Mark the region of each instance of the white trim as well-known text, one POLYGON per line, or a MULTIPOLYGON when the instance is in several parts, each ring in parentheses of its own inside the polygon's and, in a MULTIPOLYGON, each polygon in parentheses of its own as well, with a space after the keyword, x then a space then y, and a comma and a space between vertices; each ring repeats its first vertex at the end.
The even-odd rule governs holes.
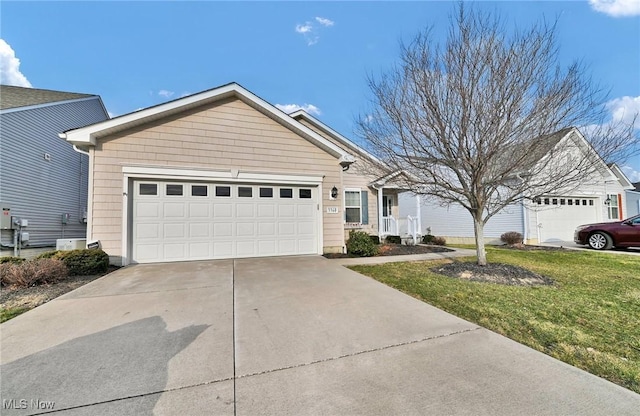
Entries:
MULTIPOLYGON (((129 193, 135 191, 129 188, 129 181, 130 177, 125 174, 123 177, 123 188, 122 211, 122 217, 121 232, 122 236, 121 245, 121 266, 126 266, 130 263, 129 246, 129 217, 130 215, 129 210, 128 197, 129 193)), ((134 233, 132 229, 130 233, 134 233)))
POLYGON ((88 179, 87 211, 86 236, 88 242, 92 240, 93 212, 93 206, 94 186, 93 188, 94 174, 93 170, 94 162, 94 157, 95 153, 94 149, 89 149, 88 179))
POLYGON ((141 166, 123 166, 122 171, 125 176, 140 178, 161 179, 177 179, 200 180, 213 181, 217 180, 232 183, 242 182, 284 184, 316 185, 322 183, 324 177, 317 175, 295 174, 279 174, 233 170, 222 170, 216 171, 208 170, 190 169, 172 168, 149 166, 145 167, 141 166))
POLYGON ((289 114, 289 116, 295 119, 299 117, 305 119, 316 127, 328 134, 336 140, 344 145, 377 163, 384 165, 382 161, 367 151, 328 126, 305 111, 301 109, 289 114))
MULTIPOLYGON (((323 188, 322 183, 319 183, 317 187, 318 197, 318 213, 317 211, 318 219, 317 223, 318 231, 318 250, 317 254, 322 255, 324 251, 324 235, 323 231, 324 225, 324 218, 323 195, 323 188)), ((344 232, 343 235, 344 240, 344 232)))
MULTIPOLYGON (((358 207, 360 211, 359 219, 358 224, 362 225, 362 188, 358 188, 353 187, 349 188, 344 188, 343 193, 343 209, 344 215, 343 224, 349 224, 346 220, 346 208, 347 210, 346 201, 346 192, 358 192, 359 194, 359 205, 358 207)), ((349 208, 354 208, 354 206, 349 206, 349 208)))
POLYGON ((59 137, 78 145, 96 145, 98 138, 111 134, 148 122, 160 119, 168 115, 206 104, 211 103, 234 96, 240 99, 286 127, 296 132, 319 147, 336 157, 340 158, 349 154, 341 148, 272 105, 236 83, 226 85, 162 104, 137 111, 111 119, 84 127, 67 131, 59 134, 59 137))

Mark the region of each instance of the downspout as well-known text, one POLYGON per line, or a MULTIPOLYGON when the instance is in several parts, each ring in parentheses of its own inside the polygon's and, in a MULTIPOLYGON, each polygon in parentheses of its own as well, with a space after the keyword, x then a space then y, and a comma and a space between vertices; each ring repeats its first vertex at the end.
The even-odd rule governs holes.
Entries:
POLYGON ((525 199, 523 198, 521 202, 522 211, 523 217, 523 239, 524 239, 523 243, 527 244, 526 243, 529 238, 529 231, 527 214, 527 210, 525 204, 525 199))
POLYGON ((90 155, 89 152, 83 150, 77 147, 78 146, 74 144, 73 146, 73 150, 77 152, 88 156, 90 155))

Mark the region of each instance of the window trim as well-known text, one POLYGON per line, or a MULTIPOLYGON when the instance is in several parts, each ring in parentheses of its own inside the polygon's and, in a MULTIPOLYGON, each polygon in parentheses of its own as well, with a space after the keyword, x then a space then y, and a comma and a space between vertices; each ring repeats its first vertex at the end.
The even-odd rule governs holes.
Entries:
POLYGON ((609 220, 619 220, 620 218, 620 210, 618 194, 607 194, 605 199, 605 201, 608 197, 610 202, 607 206, 607 216, 609 220), (615 208, 616 215, 614 216, 612 215, 614 211, 615 208))
POLYGON ((345 215, 344 216, 344 224, 355 224, 362 225, 362 188, 345 188, 343 192, 343 207, 345 215), (351 209, 356 208, 359 210, 359 221, 354 223, 355 222, 347 222, 347 208, 351 209), (357 206, 347 205, 347 201, 346 194, 348 192, 358 192, 358 200, 359 202, 357 206))

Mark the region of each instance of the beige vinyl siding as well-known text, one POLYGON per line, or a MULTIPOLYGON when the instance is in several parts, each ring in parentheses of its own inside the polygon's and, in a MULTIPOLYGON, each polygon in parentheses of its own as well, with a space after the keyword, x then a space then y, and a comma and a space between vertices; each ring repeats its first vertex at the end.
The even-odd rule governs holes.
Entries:
MULTIPOLYGON (((377 178, 369 173, 374 170, 363 157, 358 154, 354 154, 356 162, 351 165, 349 170, 342 172, 342 187, 339 197, 341 217, 344 222, 344 188, 358 188, 364 191, 368 191, 369 224, 362 226, 361 230, 365 231, 371 234, 378 235, 378 217, 377 190, 368 186, 373 181, 377 178)), ((298 119, 300 123, 311 129, 331 142, 348 152, 353 154, 351 149, 346 148, 343 144, 324 132, 308 121, 303 119, 298 119)), ((348 231, 344 234, 348 235, 348 231)))
MULTIPOLYGON (((336 158, 238 99, 232 99, 194 110, 115 135, 100 139, 93 153, 93 220, 91 226, 92 238, 101 240, 103 248, 112 256, 122 256, 121 249, 123 173, 122 165, 151 165, 163 167, 196 168, 207 168, 213 170, 231 169, 278 174, 310 174, 324 176, 322 199, 325 206, 329 203, 327 189, 341 182, 341 169, 336 158)), ((323 210, 323 246, 327 249, 343 248, 344 243, 342 234, 343 224, 340 216, 328 214, 323 210)))

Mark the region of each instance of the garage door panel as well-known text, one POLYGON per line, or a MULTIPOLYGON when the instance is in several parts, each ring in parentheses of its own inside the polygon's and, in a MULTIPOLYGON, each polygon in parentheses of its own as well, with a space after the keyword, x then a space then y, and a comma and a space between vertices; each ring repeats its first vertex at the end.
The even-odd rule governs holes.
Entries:
POLYGON ((184 201, 179 203, 164 203, 163 208, 163 216, 166 218, 176 218, 185 219, 185 205, 184 201))
POLYGON ((577 225, 599 222, 596 198, 558 197, 541 198, 542 203, 536 207, 538 224, 541 242, 573 241, 573 234, 577 225))
POLYGON ((152 218, 156 219, 160 217, 160 206, 159 202, 137 202, 136 205, 137 217, 141 219, 144 218, 152 218))
POLYGON ((135 227, 138 240, 152 239, 156 239, 160 237, 159 229, 160 225, 157 223, 139 223, 135 225, 135 227))
POLYGON ((189 238, 211 238, 211 229, 210 231, 211 225, 208 223, 189 223, 189 238))
POLYGON ((230 223, 215 223, 213 226, 213 233, 214 238, 227 237, 229 237, 233 235, 233 225, 230 223))
MULTIPOLYGON (((313 254, 318 253, 318 223, 320 219, 315 198, 320 194, 315 189, 309 194, 308 187, 285 186, 287 192, 283 193, 270 186, 251 184, 236 185, 212 183, 173 183, 169 181, 157 181, 156 188, 164 192, 142 195, 134 192, 132 238, 132 257, 134 262, 157 262, 282 255, 313 254), (262 192, 260 188, 272 188, 272 192, 262 192)), ((151 185, 154 181, 144 180, 145 184, 151 185)), ((140 182, 136 181, 133 186, 138 189, 140 182)))
POLYGON ((230 203, 220 203, 216 201, 213 206, 214 216, 214 218, 232 218, 233 216, 233 205, 230 203))

